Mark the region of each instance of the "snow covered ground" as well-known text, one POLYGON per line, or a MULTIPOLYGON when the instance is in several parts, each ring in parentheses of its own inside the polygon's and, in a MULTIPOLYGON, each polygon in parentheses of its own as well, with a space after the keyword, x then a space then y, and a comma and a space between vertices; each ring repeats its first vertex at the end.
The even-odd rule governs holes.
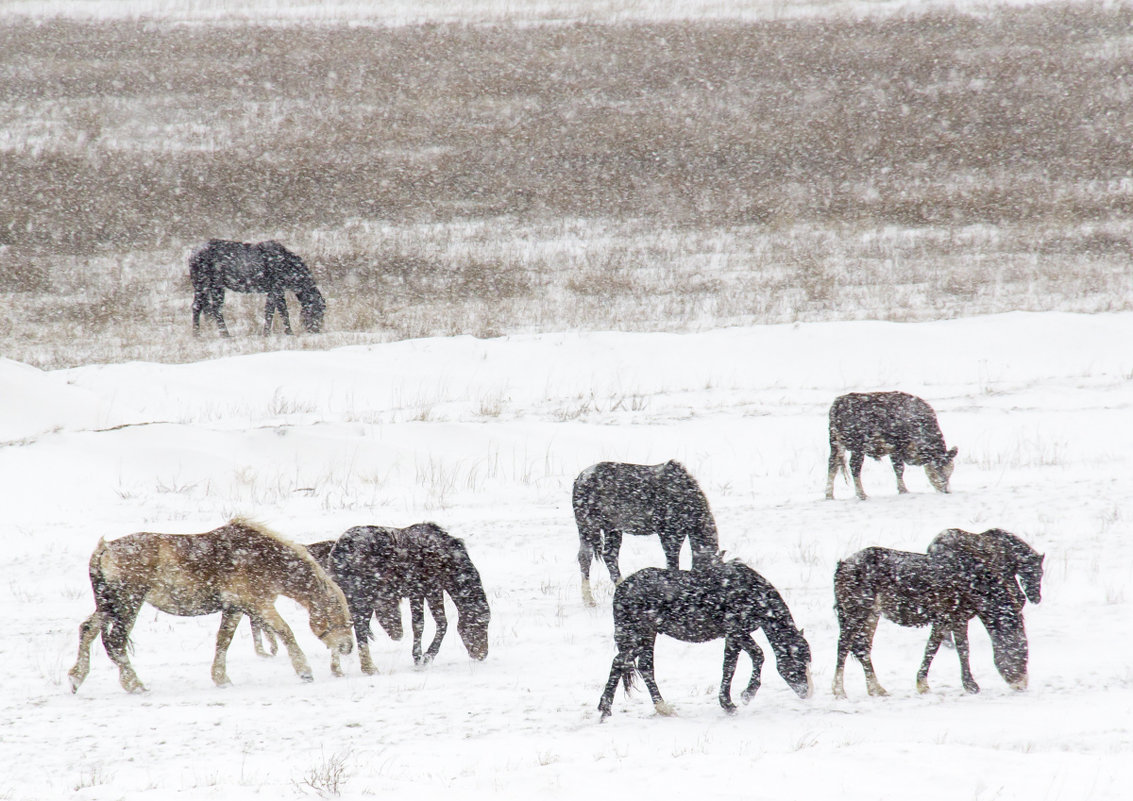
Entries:
MULTIPOLYGON (((1133 647, 1130 643, 1133 493, 1133 315, 1019 314, 915 324, 852 322, 718 330, 686 335, 598 333, 420 340, 318 352, 278 352, 180 365, 129 363, 47 372, 0 360, 0 482, 5 500, 0 575, 0 652, 6 673, 0 700, 0 799, 142 799, 414 796, 461 798, 691 797, 761 799, 1118 799, 1133 785, 1133 647), (315 667, 315 682, 300 683, 285 658, 257 658, 244 623, 229 652, 230 688, 213 687, 208 674, 218 616, 179 619, 144 609, 135 629, 134 664, 150 692, 135 697, 120 690, 116 672, 97 643, 90 677, 76 696, 66 685, 81 619, 93 609, 85 562, 98 539, 142 530, 197 533, 238 514, 249 516, 302 543, 325 539, 359 523, 403 525, 429 518, 465 540, 483 576, 493 610, 490 656, 480 664, 468 659, 453 628, 432 667, 414 670, 407 643, 378 637, 373 648, 380 675, 363 676, 353 655, 337 680, 297 605, 279 602, 315 667), (657 717, 644 691, 616 697, 613 717, 600 725, 595 707, 613 655, 609 577, 595 567, 596 610, 581 605, 569 489, 576 472, 599 459, 657 462, 683 460, 706 489, 728 552, 747 561, 781 590, 815 651, 816 698, 803 702, 778 677, 769 653, 763 687, 750 705, 727 717, 715 701, 723 644, 658 643, 657 678, 677 717, 657 717), (973 670, 984 691, 965 696, 953 651, 938 655, 928 696, 915 693, 914 678, 927 632, 881 623, 874 658, 889 698, 868 698, 858 664, 847 666, 848 701, 830 696, 836 634, 830 581, 836 560, 872 543, 917 551, 948 526, 1010 529, 1047 554, 1044 602, 1026 609, 1031 648, 1029 691, 1012 693, 996 675, 983 627, 973 624, 973 670), (888 463, 866 463, 867 503, 839 480, 834 501, 824 500, 827 407, 840 392, 895 388, 921 394, 936 407, 948 444, 960 447, 952 495, 935 494, 919 468, 906 471, 911 494, 898 496, 888 463)), ((635 537, 623 547, 623 570, 663 563, 658 542, 635 537)), ((745 682, 750 663, 742 656, 736 684, 745 682)))

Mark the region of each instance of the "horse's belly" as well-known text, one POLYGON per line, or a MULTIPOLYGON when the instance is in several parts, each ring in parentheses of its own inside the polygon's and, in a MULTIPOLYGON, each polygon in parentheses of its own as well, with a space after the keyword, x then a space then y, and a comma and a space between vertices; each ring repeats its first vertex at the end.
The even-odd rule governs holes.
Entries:
POLYGON ((886 618, 899 625, 909 627, 919 627, 927 625, 932 622, 932 616, 926 604, 922 603, 917 599, 898 599, 887 598, 879 600, 878 611, 886 618))
POLYGON ((145 597, 145 601, 163 612, 181 616, 196 616, 215 613, 221 610, 222 604, 216 594, 208 590, 197 587, 184 587, 159 584, 150 587, 145 597))

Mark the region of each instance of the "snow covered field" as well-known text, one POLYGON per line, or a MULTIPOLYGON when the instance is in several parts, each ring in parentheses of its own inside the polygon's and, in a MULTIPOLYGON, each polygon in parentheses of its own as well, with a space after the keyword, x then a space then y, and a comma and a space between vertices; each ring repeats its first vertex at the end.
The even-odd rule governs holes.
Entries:
MULTIPOLYGON (((1133 492, 1133 314, 1070 315, 1018 314, 914 324, 854 322, 718 330, 687 335, 603 333, 419 340, 317 352, 278 352, 179 365, 131 363, 46 372, 0 360, 0 476, 5 498, 0 577, 0 653, 6 672, 0 700, 0 799, 227 799, 319 796, 461 798, 694 797, 760 799, 1118 799, 1133 785, 1133 648, 1130 644, 1133 492), (299 608, 284 599, 279 603, 315 668, 315 682, 301 683, 284 657, 258 659, 243 623, 229 653, 230 688, 214 688, 208 674, 218 617, 175 618, 144 609, 135 629, 134 664, 150 692, 128 696, 98 643, 90 677, 76 696, 66 685, 80 622, 93 608, 85 564, 96 541, 138 530, 204 532, 240 513, 302 543, 325 539, 359 523, 403 525, 429 518, 466 541, 492 602, 491 654, 482 664, 470 661, 452 627, 435 664, 416 671, 406 641, 375 640, 379 676, 363 677, 351 655, 345 678, 335 679, 299 608), (781 590, 815 651, 816 698, 800 701, 778 677, 770 653, 758 697, 729 717, 715 701, 723 646, 658 642, 657 679, 677 717, 657 717, 644 691, 616 697, 613 717, 600 726, 596 706, 613 654, 609 577, 595 567, 596 610, 581 605, 569 489, 576 472, 599 459, 657 462, 682 460, 705 487, 727 552, 750 563, 781 590), (983 627, 973 624, 973 670, 984 691, 965 696, 953 651, 940 651, 924 697, 912 686, 927 632, 880 624, 873 656, 889 698, 868 698, 859 666, 850 660, 845 702, 830 696, 836 632, 830 581, 836 560, 870 544, 917 550, 948 526, 1009 529, 1047 554, 1044 602, 1026 609, 1031 648, 1030 690, 1015 694, 997 677, 983 627), (839 480, 836 501, 824 501, 827 407, 845 391, 896 388, 920 394, 935 406, 948 444, 960 447, 951 495, 934 494, 919 468, 906 471, 910 494, 898 497, 888 463, 866 463, 866 503, 839 480)), ((663 563, 658 542, 634 537, 623 546, 623 571, 663 563)), ((736 684, 742 686, 750 663, 742 656, 736 684)))

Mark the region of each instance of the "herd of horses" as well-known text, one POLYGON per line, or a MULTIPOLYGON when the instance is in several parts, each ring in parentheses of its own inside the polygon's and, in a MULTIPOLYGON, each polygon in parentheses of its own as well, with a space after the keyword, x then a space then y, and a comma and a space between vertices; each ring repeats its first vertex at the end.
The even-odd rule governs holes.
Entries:
MULTIPOLYGON (((129 662, 130 633, 143 602, 173 615, 192 616, 221 613, 211 677, 219 687, 228 684, 225 655, 241 618, 249 617, 256 653, 273 656, 282 642, 299 677, 311 681, 311 666, 273 603, 282 594, 306 608, 312 633, 331 651, 331 673, 342 676, 340 660, 357 644, 362 672, 376 673, 369 649, 373 617, 394 641, 403 636, 400 600, 410 601, 413 662, 420 667, 435 659, 447 630, 445 595, 458 609, 457 630, 471 658, 487 658, 490 610, 483 584, 463 542, 431 522, 398 528, 359 525, 333 539, 299 546, 248 520, 236 519, 212 531, 193 535, 138 533, 97 544, 88 564, 96 611, 81 624, 78 659, 67 675, 75 692, 89 673, 91 644, 99 635, 126 691, 145 690, 129 662), (436 623, 429 648, 422 648, 425 605, 436 623)), ((579 539, 582 602, 595 606, 588 573, 593 559, 603 561, 615 586, 612 606, 616 652, 598 707, 603 720, 609 715, 618 683, 628 692, 640 673, 658 713, 671 714, 654 677, 654 647, 658 633, 691 643, 725 639, 720 706, 732 713, 731 685, 741 651, 751 658, 753 673, 740 698, 747 703, 759 689, 764 655, 751 634, 762 629, 784 680, 802 699, 813 695, 810 647, 778 590, 739 559, 724 560, 717 529, 706 495, 684 465, 671 461, 653 466, 602 461, 580 472, 573 485, 572 503, 579 539), (617 563, 624 535, 657 536, 667 567, 642 569, 623 579, 617 563), (679 552, 687 539, 691 553, 691 570, 679 570, 679 552)), ((915 688, 927 693, 929 666, 942 643, 954 642, 966 692, 979 692, 969 664, 968 623, 978 617, 990 635, 996 668, 1011 688, 1026 688, 1028 648, 1022 611, 1026 601, 1040 602, 1044 558, 1018 536, 997 528, 976 534, 949 528, 931 541, 923 554, 870 546, 837 563, 833 584, 839 633, 833 693, 844 698, 844 666, 851 652, 862 666, 869 695, 885 695, 871 662, 872 640, 881 617, 903 626, 931 627, 915 688)), ((836 473, 847 475, 846 454, 857 497, 867 499, 860 479, 864 458, 890 457, 901 494, 905 464, 921 465, 935 490, 948 493, 957 448, 947 449, 933 410, 924 400, 901 392, 850 393, 836 398, 829 411, 830 454, 826 496, 832 499, 836 473)), ((214 319, 222 336, 228 335, 221 311, 225 290, 267 293, 264 333, 268 334, 277 310, 291 333, 283 291, 296 292, 308 331, 320 331, 325 303, 301 259, 276 242, 246 243, 211 240, 190 256, 195 334, 202 313, 214 319)))

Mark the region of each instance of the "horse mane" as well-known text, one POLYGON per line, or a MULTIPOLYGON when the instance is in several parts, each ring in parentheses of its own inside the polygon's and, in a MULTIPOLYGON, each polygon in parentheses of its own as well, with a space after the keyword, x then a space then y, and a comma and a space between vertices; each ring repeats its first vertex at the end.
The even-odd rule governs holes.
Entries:
POLYGON ((305 546, 292 541, 259 522, 242 516, 236 516, 229 521, 225 527, 237 529, 246 534, 251 534, 259 536, 275 544, 294 557, 299 561, 308 565, 318 582, 327 584, 331 587, 337 587, 329 575, 305 546))

